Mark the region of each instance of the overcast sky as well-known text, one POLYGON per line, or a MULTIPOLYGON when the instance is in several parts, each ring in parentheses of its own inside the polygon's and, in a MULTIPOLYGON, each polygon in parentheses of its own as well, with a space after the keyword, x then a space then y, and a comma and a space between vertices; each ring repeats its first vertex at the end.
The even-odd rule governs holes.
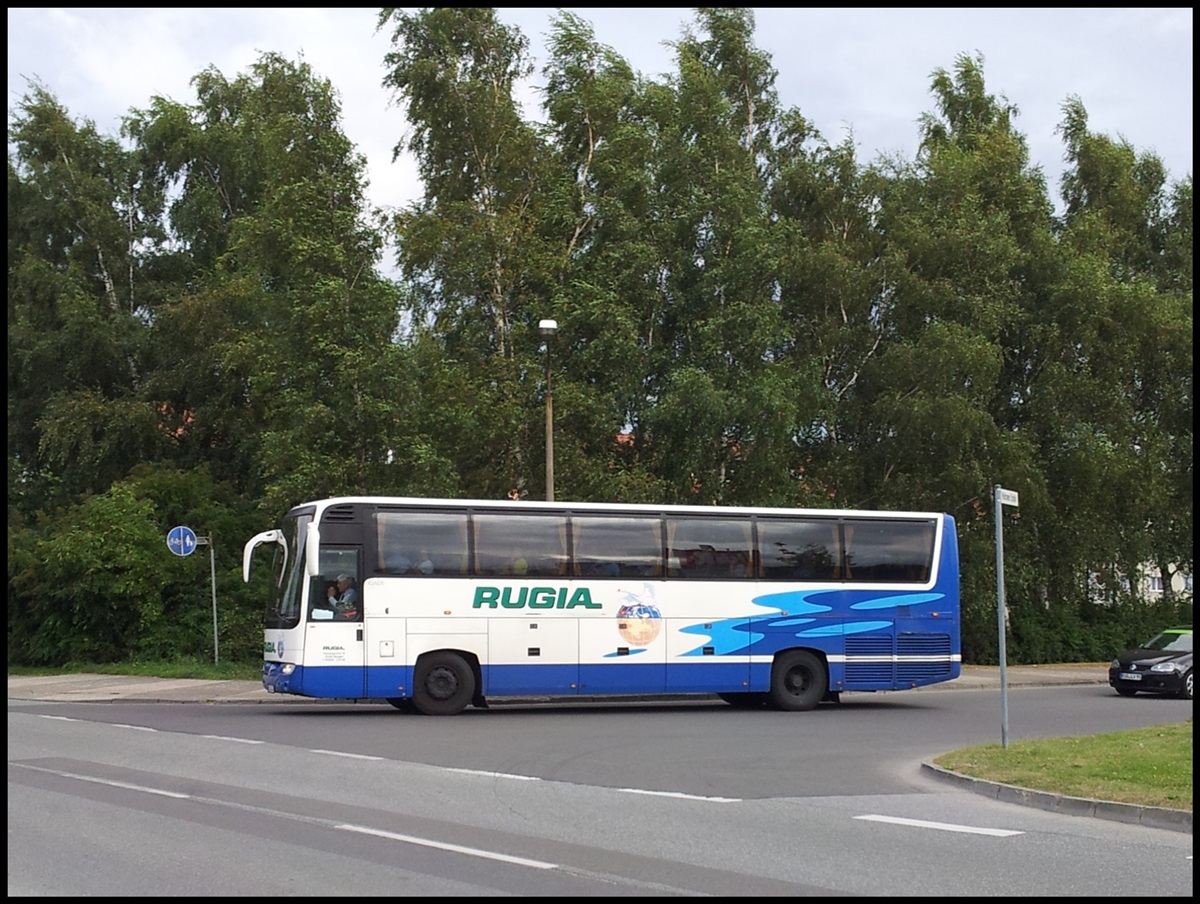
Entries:
MULTIPOLYGON (((1138 150, 1158 153, 1174 181, 1192 172, 1192 8, 1042 9, 787 9, 756 9, 756 45, 772 55, 782 105, 796 107, 834 144, 852 130, 861 163, 888 152, 911 159, 916 151, 919 115, 934 110, 929 77, 936 68, 952 69, 957 54, 982 55, 987 89, 1019 107, 1017 127, 1027 138, 1033 162, 1045 170, 1052 198, 1057 200, 1064 147, 1055 132, 1067 96, 1079 95, 1088 113, 1090 130, 1126 139, 1138 150)), ((34 76, 78 119, 91 119, 102 133, 117 136, 120 117, 159 94, 187 104, 196 101, 189 79, 211 64, 232 80, 264 52, 273 51, 293 60, 301 56, 341 94, 345 132, 369 161, 370 198, 381 207, 403 206, 421 193, 411 161, 392 162, 392 147, 406 135, 407 123, 381 83, 390 33, 375 33, 377 9, 140 9, 8 8, 8 108, 10 113, 34 76)), ((572 8, 594 27, 596 36, 647 77, 673 72, 673 53, 664 43, 677 40, 694 15, 688 8, 572 8)), ((527 35, 537 69, 545 63, 544 41, 554 9, 499 8, 499 17, 527 35)))

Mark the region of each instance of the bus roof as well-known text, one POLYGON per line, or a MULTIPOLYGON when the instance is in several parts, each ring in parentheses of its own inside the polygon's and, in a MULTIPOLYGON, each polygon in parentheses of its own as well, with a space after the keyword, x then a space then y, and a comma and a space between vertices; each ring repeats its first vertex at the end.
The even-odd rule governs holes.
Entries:
POLYGON ((634 503, 521 500, 502 499, 498 500, 379 496, 341 496, 314 500, 294 506, 291 511, 296 513, 317 508, 322 509, 342 505, 367 505, 393 507, 508 510, 515 513, 523 511, 569 511, 612 514, 627 513, 657 513, 708 515, 720 514, 735 515, 792 515, 938 519, 945 517, 944 513, 923 511, 795 508, 634 503))

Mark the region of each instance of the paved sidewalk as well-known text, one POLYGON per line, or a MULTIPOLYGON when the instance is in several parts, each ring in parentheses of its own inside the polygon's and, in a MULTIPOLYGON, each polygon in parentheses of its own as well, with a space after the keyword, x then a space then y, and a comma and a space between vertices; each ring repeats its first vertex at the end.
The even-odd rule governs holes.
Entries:
MULTIPOLYGON (((8 676, 8 697, 10 702, 31 701, 69 703, 129 702, 227 704, 277 704, 298 705, 336 702, 267 693, 258 681, 178 679, 90 674, 47 676, 8 676)), ((1087 816, 1176 831, 1192 833, 1192 812, 1076 798, 971 778, 924 762, 920 767, 925 774, 1004 802, 1015 803, 1070 815, 1087 816)), ((1107 685, 1107 664, 1018 666, 1005 668, 1004 683, 1009 688, 1077 685, 1107 685)), ((1001 690, 1000 667, 965 666, 959 680, 905 692, 918 693, 951 690, 1001 690)))

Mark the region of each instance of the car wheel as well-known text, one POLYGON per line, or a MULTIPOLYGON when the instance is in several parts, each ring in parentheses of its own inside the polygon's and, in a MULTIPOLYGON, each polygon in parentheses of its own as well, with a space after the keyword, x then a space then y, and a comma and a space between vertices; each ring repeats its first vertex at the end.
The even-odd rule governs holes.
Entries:
POLYGON ((475 692, 475 678, 473 670, 463 657, 451 652, 438 652, 423 656, 418 660, 413 691, 413 700, 418 710, 427 715, 452 715, 460 713, 471 701, 475 692))
POLYGON ((1189 700, 1193 700, 1193 672, 1189 669, 1183 677, 1181 688, 1179 692, 1179 697, 1189 700))
POLYGON ((1117 694, 1126 697, 1133 697, 1137 692, 1136 690, 1127 688, 1119 688, 1115 688, 1117 694))
POLYGON ((806 711, 814 709, 825 695, 828 688, 828 677, 823 663, 814 653, 804 650, 796 650, 781 655, 776 661, 772 670, 769 700, 777 708, 788 711, 806 711))

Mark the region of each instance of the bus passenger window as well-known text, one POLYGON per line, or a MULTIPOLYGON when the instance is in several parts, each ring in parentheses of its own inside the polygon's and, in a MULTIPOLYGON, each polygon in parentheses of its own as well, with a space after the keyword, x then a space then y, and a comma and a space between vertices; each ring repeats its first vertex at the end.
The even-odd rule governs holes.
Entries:
POLYGON ((846 521, 846 559, 849 572, 848 579, 857 582, 915 582, 923 580, 928 574, 932 560, 933 544, 936 528, 933 522, 919 522, 899 520, 865 520, 846 521))
POLYGON ((583 577, 606 577, 645 578, 661 576, 662 569, 661 519, 657 516, 574 515, 572 519, 574 574, 583 577))
POLYGON ((839 525, 834 519, 780 519, 758 518, 759 549, 763 576, 768 579, 802 581, 829 581, 837 579, 838 562, 840 558, 839 525))
POLYGON ((476 573, 481 575, 528 576, 558 576, 566 573, 566 517, 561 514, 518 514, 477 513, 473 516, 474 528, 476 573))
POLYGON ((467 575, 467 517, 465 513, 418 510, 401 511, 382 509, 374 516, 377 542, 375 569, 377 573, 392 575, 467 575))
POLYGON ((669 561, 673 567, 678 561, 678 571, 672 573, 685 579, 744 579, 754 576, 752 565, 754 561, 752 542, 751 521, 747 518, 742 519, 709 517, 699 518, 668 518, 667 524, 669 561))

